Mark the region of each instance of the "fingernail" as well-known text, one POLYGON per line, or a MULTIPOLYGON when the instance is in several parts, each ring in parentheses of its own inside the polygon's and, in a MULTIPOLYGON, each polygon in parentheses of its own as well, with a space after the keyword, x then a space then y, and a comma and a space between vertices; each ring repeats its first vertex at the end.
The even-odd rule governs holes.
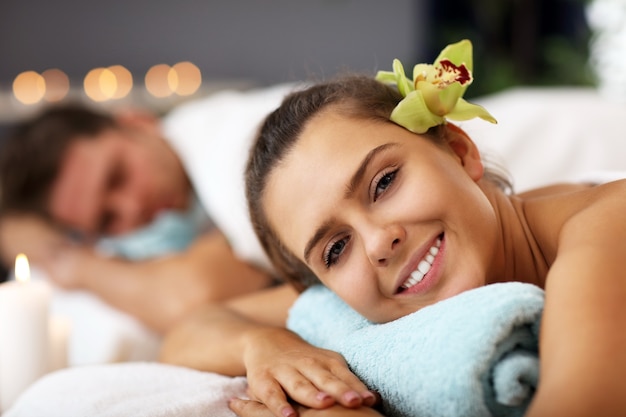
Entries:
POLYGON ((364 391, 361 395, 362 398, 367 405, 373 405, 375 402, 376 401, 376 397, 372 392, 368 391, 364 391))
POLYGON ((360 402, 361 398, 357 392, 353 391, 347 391, 343 396, 344 399, 347 403, 352 404, 359 402, 360 402))
POLYGON ((330 398, 332 398, 329 393, 323 392, 318 392, 316 396, 316 398, 320 401, 324 401, 330 398))
POLYGON ((282 408, 281 413, 283 417, 296 417, 296 413, 294 409, 293 408, 289 406, 286 406, 282 408))

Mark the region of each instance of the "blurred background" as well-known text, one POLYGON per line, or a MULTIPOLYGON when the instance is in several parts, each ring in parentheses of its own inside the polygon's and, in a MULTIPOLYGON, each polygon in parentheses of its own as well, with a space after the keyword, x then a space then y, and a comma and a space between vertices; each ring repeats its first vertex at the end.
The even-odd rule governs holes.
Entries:
POLYGON ((320 80, 348 70, 369 73, 390 69, 393 58, 399 58, 408 69, 417 62, 431 62, 445 45, 467 37, 473 41, 475 82, 467 93, 468 97, 488 95, 514 86, 595 86, 617 99, 626 99, 626 0, 256 0, 0 0, 0 141, 14 122, 28 116, 47 104, 66 100, 79 100, 103 107, 138 106, 163 114, 180 102, 202 96, 223 88, 248 88, 301 80, 320 80))
MULTIPOLYGON (((147 105, 162 113, 178 102, 226 86, 259 86, 288 81, 325 78, 346 70, 374 73, 380 69, 389 69, 393 58, 400 58, 408 68, 414 63, 431 61, 446 44, 468 37, 474 42, 476 83, 467 91, 469 96, 484 95, 517 85, 592 85, 597 81, 589 65, 590 49, 593 33, 588 17, 591 0, 287 0, 107 0, 0 0, 0 129, 48 102, 78 98, 105 105, 147 105)), ((595 3, 614 3, 623 9, 624 0, 596 0, 595 3)))

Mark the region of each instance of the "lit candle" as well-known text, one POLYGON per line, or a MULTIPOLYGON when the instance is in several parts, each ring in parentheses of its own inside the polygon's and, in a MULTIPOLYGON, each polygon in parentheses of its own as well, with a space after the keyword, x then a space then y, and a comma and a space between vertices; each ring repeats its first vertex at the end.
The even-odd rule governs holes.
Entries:
POLYGON ((0 412, 7 410, 22 392, 32 383, 47 372, 49 368, 49 320, 50 288, 45 281, 31 281, 28 261, 25 255, 21 254, 16 258, 15 269, 15 280, 0 284, 0 412))
POLYGON ((71 325, 68 318, 61 316, 52 316, 49 320, 50 341, 49 350, 49 365, 48 370, 51 372, 68 367, 68 350, 69 338, 71 330, 71 325))

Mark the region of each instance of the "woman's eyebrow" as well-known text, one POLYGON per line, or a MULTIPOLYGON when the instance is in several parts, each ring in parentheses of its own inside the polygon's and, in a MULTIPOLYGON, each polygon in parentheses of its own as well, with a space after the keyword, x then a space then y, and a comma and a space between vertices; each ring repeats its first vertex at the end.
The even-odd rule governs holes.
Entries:
MULTIPOLYGON (((358 168, 352 176, 350 180, 345 194, 345 198, 349 198, 354 193, 358 186, 362 181, 369 165, 376 155, 392 147, 399 146, 397 143, 387 143, 372 149, 363 159, 358 168)), ((310 254, 312 250, 317 244, 321 238, 325 235, 330 228, 332 222, 326 220, 323 224, 316 228, 312 237, 306 244, 304 252, 304 259, 307 264, 309 263, 310 254)))
POLYGON ((304 259, 307 264, 309 264, 309 260, 312 249, 314 248, 323 236, 327 233, 331 226, 331 222, 326 220, 321 226, 317 228, 312 238, 308 241, 304 251, 304 259))
POLYGON ((386 143, 375 148, 370 151, 365 157, 351 178, 345 194, 345 198, 348 198, 352 196, 360 183, 362 182, 366 171, 369 165, 376 155, 387 149, 391 147, 400 146, 396 143, 386 143))

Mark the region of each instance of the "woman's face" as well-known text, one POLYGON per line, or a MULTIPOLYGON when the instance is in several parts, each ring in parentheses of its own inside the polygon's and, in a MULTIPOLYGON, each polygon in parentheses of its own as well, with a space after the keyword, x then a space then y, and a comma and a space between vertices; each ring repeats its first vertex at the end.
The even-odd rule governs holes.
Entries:
POLYGON ((65 155, 60 173, 54 181, 50 198, 50 211, 59 222, 88 234, 100 234, 115 235, 129 232, 148 223, 162 210, 184 208, 189 199, 190 187, 179 160, 153 129, 123 127, 104 131, 94 138, 74 141, 65 155))
POLYGON ((497 220, 492 206, 478 184, 483 172, 480 156, 474 144, 460 131, 452 130, 448 146, 437 145, 394 124, 346 118, 326 111, 309 121, 294 148, 271 174, 263 201, 270 223, 288 249, 309 266, 319 279, 362 315, 375 322, 387 322, 459 293, 485 284, 487 271, 496 247, 497 220))

